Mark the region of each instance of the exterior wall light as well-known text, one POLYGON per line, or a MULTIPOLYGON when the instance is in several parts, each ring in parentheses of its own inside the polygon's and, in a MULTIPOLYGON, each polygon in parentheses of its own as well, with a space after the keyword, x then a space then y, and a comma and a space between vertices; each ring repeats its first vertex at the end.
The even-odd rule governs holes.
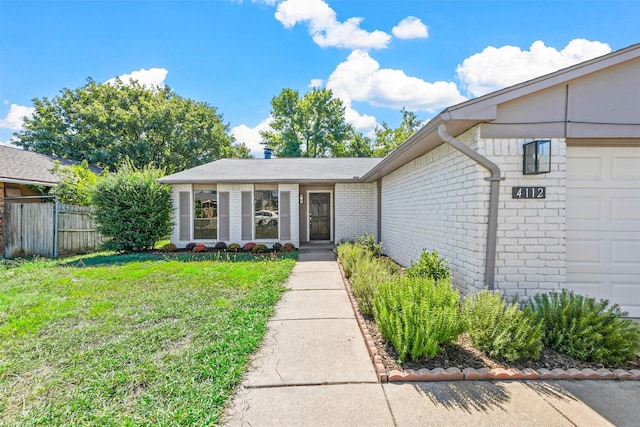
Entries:
POLYGON ((304 198, 303 194, 299 194, 299 203, 302 204, 304 203, 304 198))
POLYGON ((524 144, 523 163, 523 175, 549 173, 550 171, 550 148, 551 140, 538 140, 524 144))

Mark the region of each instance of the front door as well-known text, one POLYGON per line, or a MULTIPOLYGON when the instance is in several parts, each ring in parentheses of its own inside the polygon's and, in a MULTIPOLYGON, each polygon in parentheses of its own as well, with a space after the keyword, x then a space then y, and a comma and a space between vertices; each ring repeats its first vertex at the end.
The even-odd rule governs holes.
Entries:
POLYGON ((310 236, 309 235, 310 240, 330 240, 331 236, 331 193, 309 193, 310 205, 309 204, 310 236))

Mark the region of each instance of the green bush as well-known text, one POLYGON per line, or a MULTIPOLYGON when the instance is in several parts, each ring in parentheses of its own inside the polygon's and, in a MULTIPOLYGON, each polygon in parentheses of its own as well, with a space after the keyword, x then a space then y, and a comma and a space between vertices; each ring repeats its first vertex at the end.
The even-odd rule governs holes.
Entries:
POLYGON ((369 315, 373 314, 373 304, 376 291, 380 284, 387 283, 393 281, 393 277, 387 266, 377 258, 373 258, 365 254, 357 260, 350 281, 353 294, 357 301, 360 312, 365 315, 369 315))
POLYGON ((342 243, 337 246, 335 250, 342 266, 346 277, 348 278, 352 276, 356 264, 360 259, 367 258, 367 256, 363 251, 361 247, 356 245, 352 243, 342 243))
POLYGON ((483 290, 477 294, 466 297, 462 305, 462 317, 465 327, 474 345, 492 357, 499 357, 510 361, 538 359, 542 346, 542 325, 530 308, 519 310, 516 303, 506 305, 500 294, 486 290, 483 290))
POLYGON ((366 251, 370 256, 377 257, 381 256, 383 254, 382 249, 382 243, 376 243, 374 236, 365 232, 363 234, 356 237, 356 245, 358 245, 366 251))
POLYGON ((562 353, 587 361, 592 361, 606 365, 614 366, 620 363, 633 358, 640 349, 640 325, 635 324, 631 319, 623 319, 628 314, 621 311, 617 303, 610 307, 608 301, 575 294, 566 290, 562 291, 536 295, 530 305, 536 314, 543 322, 543 341, 546 346, 562 353))
POLYGON ((381 333, 395 347, 400 363, 408 357, 413 360, 423 357, 432 357, 441 349, 441 345, 453 341, 462 331, 462 323, 459 318, 459 312, 458 308, 459 298, 458 293, 451 288, 448 279, 436 282, 432 279, 403 277, 393 282, 379 285, 374 300, 374 312, 376 321, 381 333))
POLYGON ((449 278, 449 272, 447 266, 447 261, 443 258, 439 257, 438 252, 435 250, 430 253, 424 250, 416 263, 411 262, 411 266, 406 273, 409 277, 423 277, 432 278, 437 281, 447 279, 449 278))
POLYGON ((148 167, 142 170, 138 170, 132 166, 123 166, 118 173, 107 175, 96 184, 92 197, 92 203, 95 208, 95 217, 98 230, 106 240, 104 245, 106 249, 122 252, 149 250, 153 248, 156 241, 168 235, 171 230, 170 216, 171 212, 171 190, 168 185, 160 184, 157 180, 164 175, 161 170, 148 167))

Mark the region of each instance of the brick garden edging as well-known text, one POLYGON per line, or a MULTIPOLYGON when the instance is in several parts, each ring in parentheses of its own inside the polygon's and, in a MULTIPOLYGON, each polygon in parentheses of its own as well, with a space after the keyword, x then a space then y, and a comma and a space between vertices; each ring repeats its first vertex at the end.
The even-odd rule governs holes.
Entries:
POLYGON ((394 370, 387 373, 364 319, 357 308, 357 304, 349 282, 339 261, 338 262, 339 270, 360 330, 362 334, 371 360, 379 382, 410 382, 480 380, 615 380, 633 380, 640 381, 640 369, 627 370, 619 369, 580 369, 571 368, 566 370, 557 368, 552 370, 542 368, 537 370, 529 368, 524 369, 484 368, 477 369, 473 368, 466 368, 462 370, 458 368, 442 368, 414 370, 408 369, 404 371, 394 370))

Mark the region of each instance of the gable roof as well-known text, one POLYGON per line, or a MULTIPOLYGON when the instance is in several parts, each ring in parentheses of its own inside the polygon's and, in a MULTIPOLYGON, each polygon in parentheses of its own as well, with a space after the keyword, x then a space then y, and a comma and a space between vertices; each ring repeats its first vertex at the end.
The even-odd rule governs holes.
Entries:
MULTIPOLYGON (((361 178, 363 182, 371 182, 381 178, 394 170, 442 144, 437 131, 439 125, 446 123, 450 135, 457 136, 481 123, 490 123, 497 119, 499 106, 518 99, 523 98, 556 86, 565 85, 570 82, 615 66, 631 61, 640 62, 640 44, 636 44, 626 48, 518 84, 448 107, 432 119, 361 178)), ((636 80, 634 87, 629 89, 637 91, 639 86, 636 80)), ((640 120, 634 124, 635 129, 640 129, 640 120)), ((624 124, 627 134, 630 128, 628 124, 624 124)), ((640 136, 640 130, 636 130, 636 138, 640 136)))
POLYGON ((279 182, 313 183, 334 182, 359 182, 360 178, 382 160, 381 158, 272 158, 270 159, 222 159, 199 166, 161 178, 159 182, 172 184, 189 183, 256 183, 279 182))
MULTIPOLYGON (((50 172, 53 167, 56 160, 65 165, 80 164, 81 162, 64 159, 24 150, 8 146, 0 145, 0 182, 34 185, 54 186, 59 183, 59 178, 50 172)), ((91 165, 90 168, 94 173, 100 173, 101 169, 91 165)))

